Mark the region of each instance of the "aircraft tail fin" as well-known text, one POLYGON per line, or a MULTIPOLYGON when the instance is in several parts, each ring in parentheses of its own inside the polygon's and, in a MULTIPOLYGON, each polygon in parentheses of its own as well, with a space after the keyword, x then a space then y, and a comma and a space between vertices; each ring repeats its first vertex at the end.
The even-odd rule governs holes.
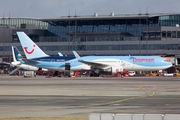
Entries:
POLYGON ((13 60, 14 62, 18 61, 22 59, 22 57, 19 51, 16 46, 12 46, 12 48, 13 60))
POLYGON ((41 50, 24 32, 17 32, 18 37, 22 46, 22 47, 27 59, 31 59, 36 58, 49 56, 41 50))

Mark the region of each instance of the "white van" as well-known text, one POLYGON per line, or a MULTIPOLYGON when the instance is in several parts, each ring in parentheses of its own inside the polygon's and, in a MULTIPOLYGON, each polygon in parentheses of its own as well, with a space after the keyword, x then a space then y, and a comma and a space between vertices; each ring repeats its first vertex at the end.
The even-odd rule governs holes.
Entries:
POLYGON ((34 77, 34 71, 24 71, 24 78, 28 77, 32 77, 30 78, 34 77))

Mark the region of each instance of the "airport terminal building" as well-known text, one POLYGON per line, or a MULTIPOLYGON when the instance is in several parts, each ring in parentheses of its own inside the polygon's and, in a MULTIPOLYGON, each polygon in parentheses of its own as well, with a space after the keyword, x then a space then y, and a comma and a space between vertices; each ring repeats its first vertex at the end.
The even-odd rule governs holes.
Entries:
POLYGON ((11 45, 17 46, 21 53, 24 54, 16 33, 18 31, 23 31, 35 42, 49 55, 58 55, 58 51, 66 55, 73 55, 71 50, 75 50, 81 55, 180 55, 180 14, 133 14, 117 15, 113 13, 106 15, 98 15, 98 13, 94 13, 94 15, 88 16, 64 16, 57 18, 49 18, 45 19, 33 18, 5 18, 7 17, 0 18, 0 57, 3 57, 2 61, 6 61, 9 60, 9 56, 12 56, 11 49, 11 45))

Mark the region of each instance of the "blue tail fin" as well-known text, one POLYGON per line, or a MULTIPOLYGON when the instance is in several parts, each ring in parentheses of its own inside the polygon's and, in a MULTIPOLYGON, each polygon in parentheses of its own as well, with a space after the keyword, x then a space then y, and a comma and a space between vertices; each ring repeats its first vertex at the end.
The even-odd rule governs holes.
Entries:
POLYGON ((26 56, 27 59, 37 58, 42 57, 49 56, 43 52, 29 37, 23 32, 17 32, 17 34, 19 38, 21 44, 24 52, 26 56))
POLYGON ((22 57, 18 49, 16 48, 18 47, 12 46, 12 48, 13 60, 14 62, 18 61, 22 59, 22 57))

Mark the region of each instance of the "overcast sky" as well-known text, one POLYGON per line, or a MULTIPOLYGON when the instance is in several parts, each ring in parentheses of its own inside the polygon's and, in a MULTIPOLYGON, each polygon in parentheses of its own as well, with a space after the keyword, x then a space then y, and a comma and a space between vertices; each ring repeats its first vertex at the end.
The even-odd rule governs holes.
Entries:
POLYGON ((94 15, 92 14, 97 13, 100 15, 108 15, 112 12, 114 12, 114 14, 138 14, 140 10, 142 14, 143 13, 147 13, 146 12, 148 8, 148 13, 180 13, 180 0, 0 0, 0 17, 3 17, 3 12, 5 17, 9 17, 9 13, 10 13, 10 17, 25 17, 46 18, 56 18, 62 16, 68 16, 70 10, 70 16, 74 16, 76 10, 76 15, 94 15))

